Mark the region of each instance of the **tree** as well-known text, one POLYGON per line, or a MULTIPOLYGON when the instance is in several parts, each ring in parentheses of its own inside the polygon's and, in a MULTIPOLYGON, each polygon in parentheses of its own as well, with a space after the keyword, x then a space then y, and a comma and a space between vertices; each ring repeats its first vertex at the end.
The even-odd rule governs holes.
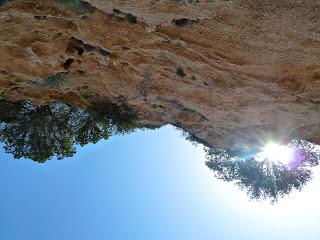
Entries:
POLYGON ((120 106, 108 103, 98 103, 87 109, 79 108, 62 103, 56 103, 49 105, 41 106, 37 106, 28 102, 20 102, 16 103, 4 101, 0 101, 0 140, 5 144, 4 148, 7 153, 11 153, 16 158, 28 158, 41 163, 45 162, 55 156, 59 159, 73 156, 76 151, 75 145, 79 145, 83 146, 89 143, 95 143, 102 139, 106 139, 115 134, 122 134, 134 131, 138 126, 135 122, 136 115, 128 107, 120 106))
POLYGON ((211 148, 207 148, 207 160, 206 164, 214 173, 216 177, 228 182, 233 182, 248 194, 251 199, 271 199, 271 202, 276 202, 279 198, 288 194, 294 189, 301 190, 312 177, 311 167, 315 166, 319 164, 320 156, 319 152, 314 145, 306 141, 298 140, 294 140, 289 144, 295 151, 294 159, 290 164, 286 165, 276 162, 268 161, 266 158, 263 162, 257 161, 255 157, 243 158, 232 150, 227 150, 211 148))

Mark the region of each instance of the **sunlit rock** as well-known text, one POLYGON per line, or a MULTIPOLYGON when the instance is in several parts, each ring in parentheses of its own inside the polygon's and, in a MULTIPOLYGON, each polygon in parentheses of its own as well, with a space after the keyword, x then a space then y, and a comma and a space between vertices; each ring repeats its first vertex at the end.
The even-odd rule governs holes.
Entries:
POLYGON ((139 113, 140 123, 159 126, 169 123, 182 128, 212 145, 223 147, 249 145, 272 135, 284 142, 299 138, 319 142, 320 93, 319 42, 319 10, 317 1, 229 1, 106 1, 96 0, 84 1, 76 0, 34 1, 11 0, 0 2, 0 20, 0 97, 13 101, 22 100, 43 104, 58 100, 77 106, 88 106, 97 100, 114 102, 120 99, 139 113))

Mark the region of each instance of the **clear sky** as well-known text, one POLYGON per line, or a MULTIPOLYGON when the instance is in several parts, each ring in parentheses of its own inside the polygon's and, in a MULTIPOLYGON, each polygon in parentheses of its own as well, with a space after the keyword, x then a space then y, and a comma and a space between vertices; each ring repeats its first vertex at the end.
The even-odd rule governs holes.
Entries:
POLYGON ((205 240, 209 239, 230 240, 267 240, 286 239, 320 240, 320 187, 319 171, 317 171, 314 181, 309 183, 301 192, 297 192, 271 206, 268 202, 250 202, 246 195, 231 184, 215 179, 212 173, 204 164, 205 156, 201 146, 196 147, 184 140, 180 133, 168 125, 158 130, 138 131, 130 135, 114 137, 107 141, 101 141, 95 145, 88 145, 79 149, 75 157, 59 161, 53 160, 40 164, 24 159, 16 160, 0 151, 0 182, 1 186, 0 205, 0 240, 130 240, 136 239, 159 240, 205 240))

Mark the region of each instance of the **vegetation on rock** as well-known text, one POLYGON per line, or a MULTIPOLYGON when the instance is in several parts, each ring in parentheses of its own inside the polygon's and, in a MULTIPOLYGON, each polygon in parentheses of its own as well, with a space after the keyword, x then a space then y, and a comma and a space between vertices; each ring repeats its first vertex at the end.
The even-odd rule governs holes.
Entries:
POLYGON ((261 162, 256 159, 253 154, 248 158, 244 158, 235 151, 212 148, 207 149, 207 160, 206 164, 214 173, 216 177, 228 182, 233 182, 243 190, 246 191, 250 198, 258 200, 263 199, 271 199, 272 202, 276 202, 280 197, 283 197, 295 189, 300 191, 312 177, 312 172, 310 168, 319 164, 320 158, 320 152, 316 149, 314 145, 308 142, 300 140, 294 140, 289 145, 295 149, 295 159, 290 165, 286 165, 276 162, 265 160, 261 162))
POLYGON ((137 114, 127 107, 108 103, 97 103, 88 109, 84 109, 71 106, 64 103, 55 103, 50 105, 40 106, 35 105, 29 102, 20 102, 16 103, 4 101, 0 101, 0 141, 3 142, 5 151, 11 154, 16 158, 27 158, 42 163, 50 159, 55 156, 59 159, 73 156, 76 151, 76 145, 84 146, 89 143, 95 143, 102 139, 107 139, 111 136, 117 134, 125 134, 133 131, 140 126, 136 122, 137 114))

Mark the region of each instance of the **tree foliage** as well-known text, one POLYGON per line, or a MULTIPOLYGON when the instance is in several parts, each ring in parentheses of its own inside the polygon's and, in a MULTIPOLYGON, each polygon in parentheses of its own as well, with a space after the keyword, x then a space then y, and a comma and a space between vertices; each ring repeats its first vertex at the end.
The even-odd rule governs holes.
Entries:
POLYGON ((256 160, 254 156, 247 159, 241 158, 238 154, 231 150, 227 150, 211 148, 207 148, 207 160, 206 164, 214 173, 216 177, 228 182, 233 182, 246 192, 251 199, 269 199, 273 202, 276 202, 279 198, 288 194, 294 189, 299 190, 299 192, 312 177, 311 167, 318 165, 320 158, 319 150, 316 149, 314 145, 308 142, 300 140, 295 140, 290 143, 290 147, 295 148, 295 154, 294 161, 287 165, 282 164, 265 160, 261 162, 256 160))
POLYGON ((85 145, 89 143, 95 143, 102 139, 108 139, 111 135, 128 133, 134 131, 138 126, 135 122, 137 116, 133 111, 126 107, 108 103, 98 103, 87 109, 78 108, 62 103, 55 103, 51 105, 39 106, 26 102, 20 102, 16 103, 4 101, 0 101, 0 141, 3 142, 5 151, 11 154, 16 158, 28 158, 41 163, 45 162, 55 156, 59 159, 73 156, 76 151, 75 145, 85 145))

